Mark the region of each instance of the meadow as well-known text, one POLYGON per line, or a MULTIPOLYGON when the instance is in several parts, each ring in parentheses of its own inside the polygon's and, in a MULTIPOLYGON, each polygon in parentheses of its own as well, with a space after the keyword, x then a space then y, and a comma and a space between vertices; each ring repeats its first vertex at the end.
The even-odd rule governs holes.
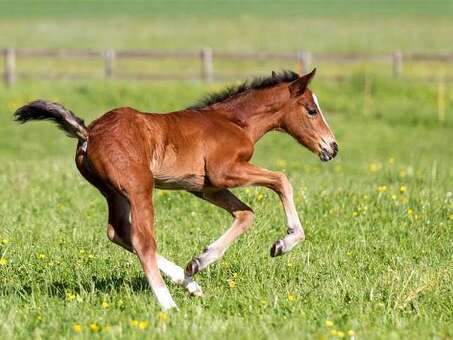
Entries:
MULTIPOLYGON (((285 233, 284 215, 276 194, 261 188, 238 189, 234 192, 257 212, 253 228, 228 250, 223 260, 195 277, 206 294, 203 298, 190 298, 183 289, 167 282, 180 311, 161 314, 136 258, 108 241, 106 234, 107 207, 101 195, 78 174, 73 161, 75 142, 46 122, 19 126, 10 119, 15 109, 36 97, 59 101, 89 122, 113 107, 131 106, 144 111, 167 112, 188 106, 206 92, 223 88, 223 83, 131 82, 92 80, 66 81, 20 81, 12 88, 0 87, 0 338, 124 338, 187 339, 262 338, 447 339, 453 337, 453 148, 453 86, 445 84, 445 121, 438 121, 438 84, 421 80, 394 79, 366 64, 351 70, 341 82, 328 80, 324 72, 342 72, 341 66, 321 66, 312 86, 341 147, 336 159, 325 164, 286 135, 271 132, 258 143, 253 162, 267 168, 286 172, 295 189, 295 200, 306 230, 307 240, 285 256, 271 259, 268 252, 274 241, 285 233)), ((0 4, 0 46, 53 47, 149 47, 150 42, 161 48, 195 48, 208 45, 231 49, 299 49, 301 38, 314 51, 390 51, 398 47, 410 51, 442 51, 453 31, 446 23, 453 7, 444 1, 429 5, 402 1, 390 8, 387 1, 375 2, 373 7, 346 5, 336 1, 325 7, 311 2, 299 8, 249 2, 242 7, 234 2, 211 7, 205 3, 172 3, 170 7, 154 2, 140 12, 141 2, 111 7, 100 1, 92 2, 88 10, 78 2, 42 7, 24 1, 0 4), (284 40, 258 34, 272 18, 284 40), (189 30, 179 31, 170 21, 172 10, 186 13, 175 15, 189 30), (327 24, 335 35, 319 39, 327 24), (203 18, 217 30, 203 29, 199 18, 203 18), (408 29, 392 36, 391 25, 408 29), (385 21, 387 29, 378 30, 374 24, 385 21), (119 32, 110 25, 115 22, 124 24, 119 32), (371 39, 359 33, 360 27, 370 33, 371 39), (241 33, 245 25, 255 34, 241 33), (347 15, 339 16, 342 5, 347 15), (236 15, 239 8, 249 13, 236 15)), ((182 266, 225 230, 231 222, 228 214, 183 192, 155 191, 157 240, 160 252, 182 266)), ((418 77, 419 68, 405 69, 406 75, 418 77)), ((443 67, 437 69, 440 78, 447 70, 443 67)))

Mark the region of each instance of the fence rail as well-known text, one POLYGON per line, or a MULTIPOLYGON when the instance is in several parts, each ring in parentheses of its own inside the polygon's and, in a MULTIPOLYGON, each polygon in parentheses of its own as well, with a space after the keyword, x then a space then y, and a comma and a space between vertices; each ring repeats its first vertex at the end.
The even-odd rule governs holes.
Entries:
MULTIPOLYGON (((116 50, 112 49, 100 50, 48 49, 6 48, 2 50, 4 62, 3 79, 6 85, 11 86, 17 81, 17 73, 16 60, 22 58, 42 58, 103 60, 104 66, 104 78, 109 79, 114 78, 159 79, 173 80, 186 79, 194 79, 193 75, 170 74, 162 75, 138 75, 123 74, 115 71, 115 61, 121 59, 137 59, 160 60, 164 59, 183 60, 198 60, 200 64, 200 74, 196 77, 206 82, 211 82, 215 79, 224 78, 220 75, 214 75, 214 60, 247 61, 277 60, 284 61, 295 61, 298 72, 306 72, 310 68, 314 61, 319 62, 349 63, 362 62, 382 62, 389 63, 392 67, 393 76, 398 78, 401 74, 404 61, 421 62, 436 62, 449 63, 453 62, 453 53, 436 54, 404 53, 398 51, 388 54, 374 55, 355 53, 344 54, 336 53, 312 53, 305 51, 290 53, 258 52, 227 52, 215 51, 208 47, 198 51, 132 50, 116 50)), ((80 75, 46 75, 42 78, 78 79, 84 77, 80 75)), ((20 78, 30 78, 33 76, 20 74, 20 78)))

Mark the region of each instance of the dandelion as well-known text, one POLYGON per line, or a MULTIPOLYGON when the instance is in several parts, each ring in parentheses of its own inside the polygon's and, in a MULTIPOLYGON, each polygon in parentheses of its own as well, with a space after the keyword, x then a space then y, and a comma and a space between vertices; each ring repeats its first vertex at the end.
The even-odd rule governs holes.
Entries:
POLYGON ((149 324, 149 321, 147 320, 143 320, 138 323, 138 327, 140 330, 144 330, 148 328, 149 324))
POLYGON ((264 194, 262 193, 260 193, 257 198, 259 202, 260 201, 264 199, 264 194))
POLYGON ((394 194, 392 194, 391 198, 393 199, 391 200, 396 200, 397 198, 398 197, 394 194))
POLYGON ((352 214, 353 217, 357 217, 358 216, 358 212, 357 211, 353 211, 352 214))
POLYGON ((294 300, 295 302, 297 298, 296 295, 289 293, 288 294, 288 301, 293 302, 294 300))
POLYGON ((355 332, 353 330, 349 330, 348 333, 348 335, 352 337, 353 336, 355 336, 355 332))
POLYGON ((378 186, 377 190, 379 193, 383 193, 383 192, 387 191, 387 187, 384 185, 380 185, 382 186, 378 186))
POLYGON ((73 327, 72 326, 74 332, 79 333, 82 331, 82 327, 81 325, 77 323, 78 324, 74 324, 73 327))
POLYGON ((325 326, 330 327, 332 327, 334 324, 334 322, 330 320, 326 320, 325 322, 325 326))
POLYGON ((267 301, 263 299, 259 301, 261 302, 260 303, 263 305, 267 305, 267 301))
POLYGON ((104 301, 103 303, 102 301, 101 308, 104 309, 108 309, 109 308, 109 304, 108 303, 104 301))
POLYGON ((407 191, 407 187, 403 185, 401 185, 400 188, 400 193, 402 194, 406 192, 407 191))
POLYGON ((332 329, 330 332, 331 335, 333 336, 337 336, 338 335, 338 331, 336 329, 332 329))
POLYGON ((407 208, 407 213, 409 216, 413 215, 414 212, 413 209, 409 208, 408 210, 407 208))
POLYGON ((139 321, 134 319, 130 321, 131 326, 134 327, 138 327, 139 321))
POLYGON ((236 288, 237 284, 235 280, 233 279, 229 279, 228 282, 229 287, 233 289, 234 288, 236 288))
POLYGON ((378 172, 382 167, 383 166, 379 163, 375 162, 369 164, 369 171, 372 172, 378 172))
POLYGON ((46 255, 41 253, 39 254, 37 254, 37 258, 40 259, 45 259, 46 257, 46 255))
POLYGON ((341 331, 337 331, 337 335, 338 337, 343 338, 345 335, 345 333, 341 331))
POLYGON ((3 239, 1 243, 5 245, 9 243, 9 240, 7 239, 3 239))
POLYGON ((159 316, 158 314, 159 320, 160 322, 164 322, 168 320, 169 317, 167 313, 165 312, 159 312, 159 316))
POLYGON ((6 266, 8 262, 9 261, 5 258, 0 258, 0 266, 6 266))
POLYGON ((75 300, 76 296, 75 294, 69 291, 67 292, 66 293, 66 298, 68 301, 72 301, 75 300))
POLYGON ((95 333, 99 332, 100 328, 100 326, 96 323, 92 323, 91 325, 90 323, 90 328, 91 332, 95 333))

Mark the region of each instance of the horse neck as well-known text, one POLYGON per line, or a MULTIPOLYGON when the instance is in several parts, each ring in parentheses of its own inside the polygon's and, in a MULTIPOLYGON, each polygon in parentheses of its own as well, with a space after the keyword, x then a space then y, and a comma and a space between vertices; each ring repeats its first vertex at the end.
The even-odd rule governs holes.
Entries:
POLYGON ((281 125, 282 111, 281 110, 286 98, 284 97, 287 91, 282 91, 279 89, 270 88, 268 89, 250 91, 226 102, 220 104, 217 109, 225 115, 232 121, 241 126, 249 136, 251 140, 255 143, 269 131, 279 129, 281 125))

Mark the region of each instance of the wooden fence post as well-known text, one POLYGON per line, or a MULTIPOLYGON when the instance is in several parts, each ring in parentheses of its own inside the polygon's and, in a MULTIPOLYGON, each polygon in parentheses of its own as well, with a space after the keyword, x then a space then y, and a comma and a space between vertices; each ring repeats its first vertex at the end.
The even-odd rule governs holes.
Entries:
POLYGON ((202 49, 200 56, 201 56, 202 68, 202 80, 208 83, 212 82, 213 80, 213 53, 211 47, 207 47, 202 49))
POLYGON ((8 48, 4 50, 4 81, 7 86, 11 86, 15 83, 16 79, 15 67, 16 65, 16 54, 14 49, 12 48, 8 48))
POLYGON ((298 52, 297 56, 298 62, 297 72, 301 75, 302 75, 309 72, 312 62, 312 57, 311 53, 303 51, 299 52, 298 52))
POLYGON ((399 51, 392 53, 393 69, 393 77, 397 78, 398 77, 401 75, 402 69, 403 57, 401 52, 399 51))
POLYGON ((115 52, 113 49, 109 49, 104 52, 104 74, 105 78, 109 79, 113 77, 113 67, 115 56, 115 52))

